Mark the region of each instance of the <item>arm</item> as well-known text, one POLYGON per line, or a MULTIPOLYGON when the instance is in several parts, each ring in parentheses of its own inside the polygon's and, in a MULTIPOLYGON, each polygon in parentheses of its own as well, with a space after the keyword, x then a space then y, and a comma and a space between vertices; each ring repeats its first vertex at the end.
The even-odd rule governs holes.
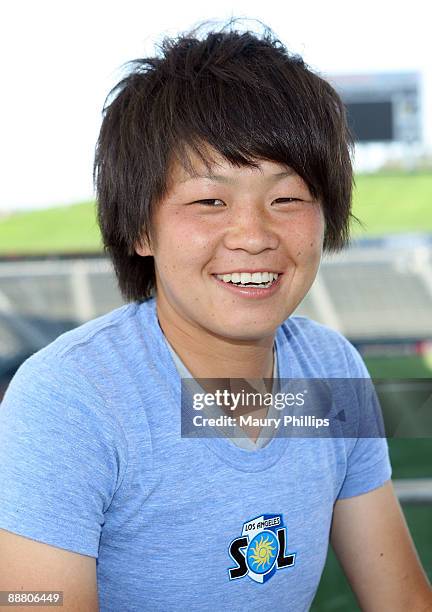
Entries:
POLYGON ((390 611, 395 612, 423 612, 432 611, 432 590, 420 564, 391 482, 387 481, 383 486, 362 495, 338 500, 335 505, 331 533, 331 543, 363 611, 370 612, 390 611))
POLYGON ((64 590, 64 612, 97 612, 95 569, 105 513, 110 504, 125 461, 124 448, 101 398, 72 361, 65 358, 53 360, 44 349, 23 364, 11 383, 0 408, 0 590, 64 590))
MULTIPOLYGON (((96 574, 96 558, 75 553, 55 547, 0 529, 0 591, 63 591, 63 605, 61 609, 65 612, 99 612, 96 574)), ((28 606, 16 605, 11 605, 6 608, 11 611, 28 610, 28 606)), ((52 610, 52 606, 38 606, 38 610, 52 610)))

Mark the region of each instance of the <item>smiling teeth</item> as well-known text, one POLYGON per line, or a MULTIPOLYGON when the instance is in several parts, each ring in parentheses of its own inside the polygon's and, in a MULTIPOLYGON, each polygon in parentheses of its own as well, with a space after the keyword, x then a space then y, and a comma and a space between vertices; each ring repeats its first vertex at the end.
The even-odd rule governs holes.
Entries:
POLYGON ((278 273, 270 272, 257 272, 251 273, 244 272, 240 273, 234 273, 230 274, 216 275, 217 278, 227 283, 230 282, 237 284, 247 284, 251 283, 256 284, 268 283, 270 284, 278 278, 278 273))

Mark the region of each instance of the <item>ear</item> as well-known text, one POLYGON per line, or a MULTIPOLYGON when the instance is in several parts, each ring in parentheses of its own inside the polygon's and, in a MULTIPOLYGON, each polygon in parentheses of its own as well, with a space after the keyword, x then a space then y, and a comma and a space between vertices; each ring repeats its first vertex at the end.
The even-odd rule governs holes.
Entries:
POLYGON ((153 254, 152 250, 144 236, 140 240, 135 243, 135 252, 140 256, 152 256, 153 254))

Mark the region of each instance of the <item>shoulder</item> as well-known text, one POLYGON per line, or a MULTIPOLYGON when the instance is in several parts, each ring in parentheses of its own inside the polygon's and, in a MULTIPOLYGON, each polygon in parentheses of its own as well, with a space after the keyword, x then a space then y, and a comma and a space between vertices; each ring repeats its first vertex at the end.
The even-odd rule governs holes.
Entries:
POLYGON ((139 305, 132 303, 86 323, 62 335, 27 359, 18 369, 8 387, 0 407, 0 422, 3 430, 20 428, 29 432, 29 439, 38 436, 50 444, 56 436, 46 437, 51 430, 65 440, 99 440, 101 445, 120 447, 126 456, 126 439, 122 422, 111 406, 109 392, 99 383, 104 371, 104 364, 96 359, 97 355, 106 356, 113 338, 126 334, 139 305))
POLYGON ((85 350, 85 348, 97 344, 101 346, 109 341, 109 337, 117 334, 131 325, 139 306, 137 303, 131 303, 113 310, 106 314, 97 318, 91 320, 77 327, 58 336, 55 340, 33 355, 32 360, 37 359, 45 360, 54 359, 63 359, 75 353, 78 349, 85 350))
POLYGON ((360 378, 369 377, 367 369, 358 351, 350 341, 340 332, 305 316, 294 315, 285 320, 281 326, 281 334, 283 341, 289 343, 295 353, 315 367, 317 376, 338 377, 356 377, 360 378))
POLYGON ((298 315, 294 315, 285 320, 282 325, 286 330, 289 335, 302 338, 313 344, 320 345, 331 342, 342 345, 348 345, 352 346, 350 342, 338 331, 305 316, 298 315))
POLYGON ((113 362, 123 349, 125 353, 133 349, 133 343, 141 339, 146 344, 151 345, 151 333, 139 334, 140 330, 154 324, 152 319, 153 311, 152 304, 146 302, 142 303, 133 302, 118 308, 62 334, 49 344, 35 353, 25 361, 18 371, 28 371, 34 369, 49 370, 59 372, 67 369, 69 364, 75 364, 74 369, 78 367, 90 374, 95 371, 95 360, 99 362, 104 355, 113 362))
POLYGON ((55 340, 31 356, 21 365, 11 381, 2 404, 10 405, 14 398, 21 403, 27 401, 32 404, 36 401, 47 405, 60 404, 60 402, 74 403, 85 402, 92 405, 94 411, 105 403, 105 398, 101 397, 98 383, 106 361, 112 359, 119 345, 128 343, 134 335, 131 330, 136 322, 139 303, 131 303, 114 310, 61 335, 55 340))

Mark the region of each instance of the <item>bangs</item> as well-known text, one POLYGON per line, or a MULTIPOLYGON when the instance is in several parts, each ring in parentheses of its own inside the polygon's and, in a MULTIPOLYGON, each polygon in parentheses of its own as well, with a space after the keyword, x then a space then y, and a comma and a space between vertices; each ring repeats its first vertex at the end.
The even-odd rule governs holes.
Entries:
POLYGON ((201 69, 195 74, 187 75, 185 58, 178 57, 179 65, 171 66, 163 86, 163 92, 154 107, 158 110, 152 119, 156 130, 168 136, 167 146, 171 153, 190 175, 194 171, 188 151, 194 152, 209 169, 216 163, 211 154, 212 149, 233 165, 255 167, 258 159, 278 162, 291 167, 304 179, 314 197, 322 196, 323 170, 327 167, 332 146, 332 125, 341 120, 341 109, 335 100, 330 102, 333 117, 328 111, 330 88, 317 76, 307 72, 302 59, 292 55, 289 63, 281 60, 270 65, 261 55, 264 49, 258 49, 248 56, 249 66, 245 65, 245 59, 232 50, 232 58, 224 58, 223 69, 209 57, 200 58, 201 69))

